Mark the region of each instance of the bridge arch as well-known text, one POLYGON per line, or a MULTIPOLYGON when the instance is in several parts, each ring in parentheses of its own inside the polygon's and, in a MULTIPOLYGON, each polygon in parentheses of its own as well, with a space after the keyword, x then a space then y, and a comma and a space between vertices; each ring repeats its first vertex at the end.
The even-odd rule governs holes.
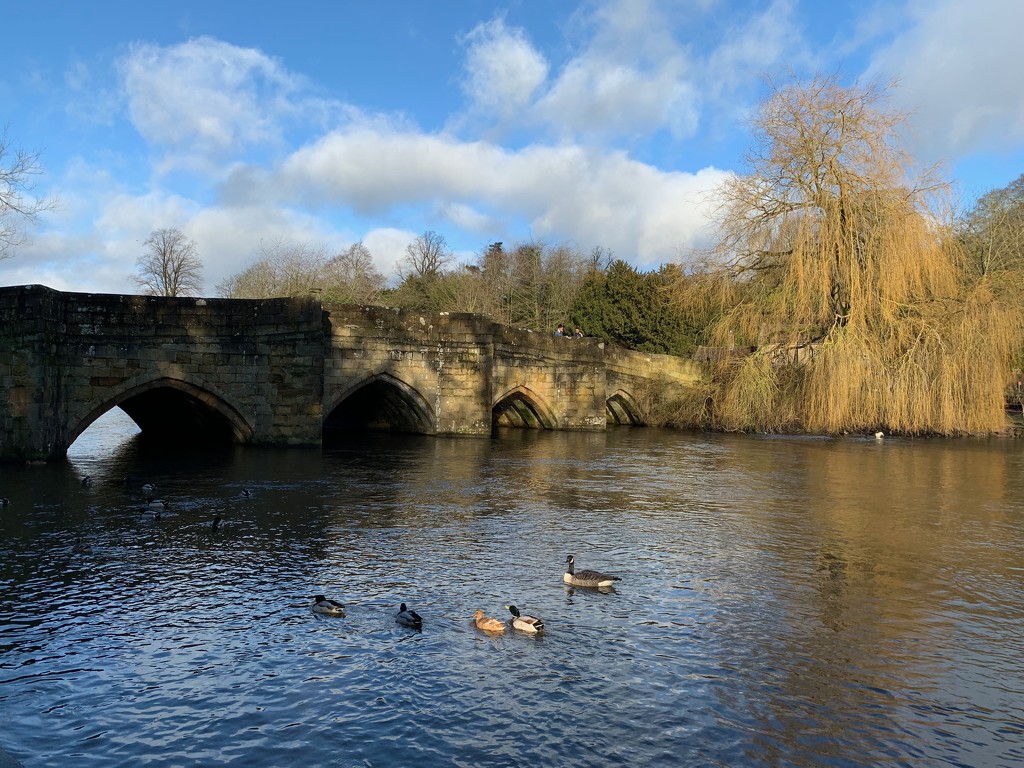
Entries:
POLYGON ((382 372, 374 375, 351 386, 334 398, 324 410, 324 440, 343 431, 375 430, 424 434, 436 434, 435 414, 428 401, 413 387, 391 374, 382 372))
POLYGON ((198 434, 219 442, 251 442, 253 435, 253 428, 239 411, 222 396, 184 380, 163 376, 157 376, 141 382, 136 381, 114 389, 102 400, 88 411, 69 431, 66 447, 70 446, 95 420, 114 407, 120 407, 140 428, 145 437, 155 436, 176 441, 195 441, 198 434))
POLYGON ((492 427, 502 426, 533 429, 557 429, 557 420, 545 403, 529 388, 519 385, 506 392, 496 399, 492 406, 492 427))
POLYGON ((641 410, 633 396, 624 390, 620 389, 607 398, 606 403, 607 424, 641 426, 646 424, 641 410))

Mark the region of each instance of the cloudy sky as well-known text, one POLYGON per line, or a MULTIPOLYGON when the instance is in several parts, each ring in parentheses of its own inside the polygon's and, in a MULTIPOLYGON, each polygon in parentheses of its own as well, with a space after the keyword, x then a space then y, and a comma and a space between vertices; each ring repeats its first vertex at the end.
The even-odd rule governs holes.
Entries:
POLYGON ((173 2, 35 0, 14 4, 3 13, 4 65, 0 70, 0 120, 12 145, 40 153, 43 170, 34 192, 59 197, 59 208, 45 216, 29 242, 0 264, 0 285, 39 283, 63 290, 128 293, 142 243, 153 229, 176 226, 197 242, 209 295, 220 281, 251 264, 263 243, 312 242, 338 251, 361 239, 386 275, 414 237, 427 229, 442 233, 464 261, 492 242, 537 241, 605 249, 645 270, 679 258, 690 247, 707 243, 706 195, 730 172, 743 172, 743 153, 752 145, 745 120, 764 95, 764 78, 791 70, 799 76, 833 72, 844 82, 900 79, 891 102, 914 115, 907 145, 924 165, 939 161, 965 200, 1006 184, 1024 172, 1023 1, 1014 0, 618 0, 482 2, 478 0, 302 3, 177 0, 173 2))

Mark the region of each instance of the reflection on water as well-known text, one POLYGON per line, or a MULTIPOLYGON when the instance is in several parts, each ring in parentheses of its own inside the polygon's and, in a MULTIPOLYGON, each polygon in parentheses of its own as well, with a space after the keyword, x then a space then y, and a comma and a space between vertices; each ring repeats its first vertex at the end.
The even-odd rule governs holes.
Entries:
POLYGON ((12 500, 0 516, 0 743, 29 767, 61 765, 518 765, 523 763, 607 765, 1024 765, 1024 640, 1023 447, 1014 441, 883 441, 705 435, 627 428, 583 434, 508 430, 490 441, 371 435, 328 451, 237 448, 169 454, 148 449, 110 414, 83 435, 62 465, 0 467, 0 494, 12 500), (472 628, 473 610, 504 617, 507 602, 545 620, 545 634, 488 636, 472 628), (568 551, 582 568, 598 568, 624 577, 612 591, 568 590, 560 579, 568 551), (346 602, 346 618, 323 618, 308 610, 317 592, 346 602), (421 634, 398 626, 393 618, 402 601, 425 617, 421 634), (152 492, 169 505, 157 518, 145 505, 152 492))

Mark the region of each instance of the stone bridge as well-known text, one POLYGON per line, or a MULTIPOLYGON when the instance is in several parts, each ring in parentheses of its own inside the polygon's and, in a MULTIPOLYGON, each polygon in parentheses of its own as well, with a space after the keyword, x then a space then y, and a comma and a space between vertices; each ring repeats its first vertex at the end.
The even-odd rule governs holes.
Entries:
POLYGON ((195 445, 212 441, 288 445, 321 445, 332 436, 354 430, 379 429, 435 435, 489 436, 499 426, 570 430, 602 430, 609 424, 644 424, 645 416, 636 394, 646 381, 693 384, 701 374, 695 363, 669 356, 644 354, 605 345, 596 340, 561 338, 503 326, 480 315, 418 312, 370 306, 329 305, 312 298, 242 300, 69 293, 32 285, 0 289, 0 460, 57 459, 96 418, 118 406, 140 426, 143 436, 195 445))

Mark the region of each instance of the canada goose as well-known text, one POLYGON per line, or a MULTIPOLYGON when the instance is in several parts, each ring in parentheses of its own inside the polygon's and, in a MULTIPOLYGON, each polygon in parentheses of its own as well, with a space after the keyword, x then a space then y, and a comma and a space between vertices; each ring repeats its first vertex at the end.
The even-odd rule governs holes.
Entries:
POLYGON ((327 599, 324 595, 315 595, 313 601, 312 610, 317 613, 328 616, 334 616, 345 617, 344 605, 334 600, 327 599))
POLYGON ((544 625, 541 619, 534 617, 521 615, 518 609, 515 605, 505 605, 512 615, 510 622, 513 628, 523 631, 533 633, 538 633, 544 631, 544 625))
POLYGON ((220 515, 216 515, 213 520, 211 524, 211 531, 218 531, 221 525, 222 518, 220 515))
POLYGON ((474 622, 477 628, 487 632, 499 633, 504 632, 506 625, 498 619, 485 616, 483 611, 478 609, 474 615, 474 622))
POLYGON ((151 492, 156 490, 156 485, 151 483, 147 483, 142 486, 142 490, 147 492, 151 492))
POLYGON ((583 587, 605 587, 613 585, 614 582, 621 580, 621 577, 604 574, 594 570, 583 570, 576 572, 574 568, 574 556, 570 554, 566 558, 567 568, 562 580, 567 584, 583 587))
POLYGON ((422 629, 422 619, 419 614, 412 610, 408 609, 405 603, 401 603, 399 612, 396 616, 396 622, 401 625, 411 628, 418 629, 422 629))
POLYGON ((252 497, 252 492, 248 489, 241 489, 243 490, 239 493, 240 497, 245 498, 247 499, 252 497))
POLYGON ((8 498, 4 497, 0 497, 0 507, 7 507, 10 503, 8 498))
POLYGON ((84 475, 81 480, 81 485, 84 487, 90 487, 92 483, 92 479, 90 475, 84 475))
POLYGON ((161 511, 167 508, 168 505, 166 501, 162 499, 149 498, 147 501, 146 508, 151 511, 161 511))

